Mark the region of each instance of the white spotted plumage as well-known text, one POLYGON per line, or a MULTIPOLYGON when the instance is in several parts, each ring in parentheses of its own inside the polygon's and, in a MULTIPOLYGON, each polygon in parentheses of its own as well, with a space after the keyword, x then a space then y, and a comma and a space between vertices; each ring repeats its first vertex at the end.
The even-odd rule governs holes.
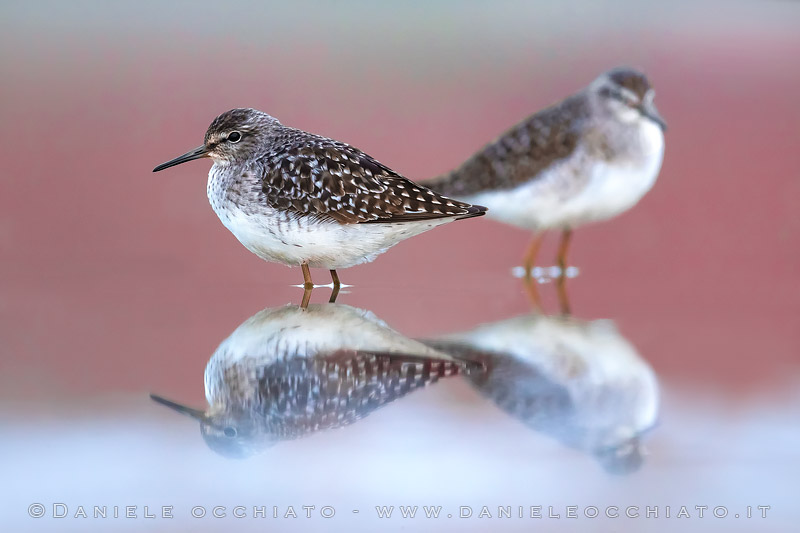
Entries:
POLYGON ((202 431, 207 444, 221 454, 241 457, 255 453, 281 440, 297 438, 317 431, 342 427, 367 416, 373 411, 418 389, 475 367, 399 334, 370 312, 338 304, 323 304, 303 308, 288 306, 263 310, 244 322, 220 345, 208 363, 205 372, 205 388, 209 407, 202 419, 202 431), (226 433, 232 427, 236 432, 226 433))
POLYGON ((265 204, 254 204, 245 209, 227 198, 224 183, 225 177, 216 171, 220 169, 215 164, 209 173, 208 194, 212 207, 225 227, 249 250, 262 259, 291 266, 306 264, 313 268, 337 269, 346 268, 371 261, 397 243, 433 228, 457 220, 452 217, 403 222, 360 224, 343 224, 331 219, 302 215, 273 208, 265 204))
POLYGON ((244 246, 263 259, 292 266, 304 265, 329 269, 340 269, 371 261, 377 256, 401 241, 448 222, 483 214, 484 208, 444 197, 403 177, 356 148, 337 141, 284 126, 270 116, 254 110, 232 110, 218 117, 210 127, 205 141, 212 144, 229 130, 242 131, 242 143, 251 136, 250 145, 237 147, 233 155, 219 154, 209 173, 207 192, 212 207, 222 222, 244 246))
POLYGON ((255 109, 239 108, 220 114, 208 128, 202 146, 155 168, 159 171, 184 162, 209 156, 215 161, 209 173, 207 192, 210 204, 225 226, 250 250, 263 259, 292 266, 319 267, 333 270, 371 261, 379 254, 401 241, 448 222, 482 215, 486 209, 442 196, 405 178, 358 149, 344 143, 282 125, 276 118, 255 109))

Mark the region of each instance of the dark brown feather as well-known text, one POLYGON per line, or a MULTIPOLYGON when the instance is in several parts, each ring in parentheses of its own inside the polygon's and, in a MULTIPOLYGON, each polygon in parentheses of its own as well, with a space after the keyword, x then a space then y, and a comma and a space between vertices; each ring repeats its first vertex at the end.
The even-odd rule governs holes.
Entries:
POLYGON ((335 220, 341 223, 397 222, 452 217, 464 218, 483 214, 485 208, 449 199, 425 187, 418 185, 398 174, 361 151, 346 144, 291 128, 284 127, 275 138, 271 151, 258 161, 263 169, 263 191, 267 204, 274 208, 291 211, 301 215, 312 215, 335 220))
POLYGON ((226 372, 226 380, 231 384, 234 397, 228 402, 246 407, 240 416, 262 420, 267 432, 276 440, 297 438, 316 431, 345 426, 366 416, 376 409, 443 378, 469 371, 476 364, 408 354, 347 350, 342 350, 331 354, 308 357, 287 357, 265 366, 250 368, 233 367, 226 372), (253 376, 243 382, 241 373, 253 376))
POLYGON ((617 85, 625 88, 632 92, 641 100, 651 88, 650 82, 644 74, 632 69, 624 67, 619 67, 608 72, 609 79, 617 85))
POLYGON ((588 105, 582 93, 570 97, 556 105, 545 109, 529 117, 517 124, 480 150, 454 171, 424 183, 434 190, 448 196, 461 197, 489 190, 504 190, 513 188, 534 178, 555 161, 569 156, 576 148, 580 135, 580 124, 589 114, 588 105))

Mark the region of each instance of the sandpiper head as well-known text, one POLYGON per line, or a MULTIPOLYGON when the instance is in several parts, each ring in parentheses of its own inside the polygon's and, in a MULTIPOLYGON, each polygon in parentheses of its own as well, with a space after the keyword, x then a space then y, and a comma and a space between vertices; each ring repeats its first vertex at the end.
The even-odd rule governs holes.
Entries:
POLYGON ((186 162, 201 158, 211 158, 216 163, 228 164, 249 159, 263 149, 266 140, 275 127, 281 124, 273 117, 260 111, 249 108, 237 108, 223 113, 214 119, 206 132, 203 145, 180 156, 156 167, 153 171, 156 172, 186 162))
POLYGON ((202 436, 209 448, 221 455, 233 458, 244 458, 252 455, 275 443, 269 439, 260 439, 256 422, 239 409, 226 410, 223 406, 212 407, 207 411, 193 408, 154 394, 150 394, 151 399, 179 413, 199 421, 202 436))
POLYGON ((595 94, 603 110, 605 110, 622 122, 633 123, 642 120, 654 121, 662 130, 666 130, 666 123, 659 113, 654 104, 655 91, 644 74, 633 69, 623 67, 619 67, 606 72, 596 79, 590 87, 590 91, 595 94))
POLYGON ((208 447, 220 455, 230 458, 242 459, 260 452, 264 449, 273 445, 275 441, 260 433, 257 424, 253 418, 243 413, 236 414, 228 412, 211 412, 201 423, 201 434, 208 447))

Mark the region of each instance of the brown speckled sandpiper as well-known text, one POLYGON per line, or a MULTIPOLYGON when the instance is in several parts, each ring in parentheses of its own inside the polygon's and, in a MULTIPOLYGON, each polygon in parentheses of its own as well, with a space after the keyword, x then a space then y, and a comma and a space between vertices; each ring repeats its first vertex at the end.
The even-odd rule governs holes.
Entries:
POLYGON ((449 197, 487 206, 490 218, 533 231, 535 236, 523 263, 529 275, 541 242, 541 231, 559 228, 563 233, 558 255, 562 276, 565 272, 567 249, 573 228, 582 224, 611 218, 634 206, 655 183, 663 159, 665 123, 654 106, 654 90, 643 73, 627 68, 616 68, 601 75, 586 88, 562 101, 527 118, 484 147, 452 172, 426 182, 427 186, 449 197))
POLYGON ((335 270, 371 261, 398 242, 448 222, 483 215, 485 208, 450 199, 409 180, 350 145, 283 125, 275 118, 257 109, 232 109, 217 117, 208 129, 202 146, 155 168, 156 172, 184 162, 206 157, 215 161, 209 173, 207 192, 210 203, 221 221, 246 248, 265 260, 302 267, 306 288, 313 286, 308 267, 330 269, 335 289, 340 285, 335 270))

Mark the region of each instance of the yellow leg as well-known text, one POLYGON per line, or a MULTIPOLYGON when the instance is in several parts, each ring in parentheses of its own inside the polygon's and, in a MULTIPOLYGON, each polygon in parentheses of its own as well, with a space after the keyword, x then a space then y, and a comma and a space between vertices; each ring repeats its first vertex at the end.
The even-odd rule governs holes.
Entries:
POLYGON ((307 264, 303 263, 301 267, 303 273, 304 281, 304 288, 310 290, 314 287, 311 277, 309 268, 307 264))
POLYGON ((304 292, 300 306, 303 309, 307 309, 307 308, 309 304, 312 291, 312 288, 310 288, 306 286, 305 288, 304 286, 304 292))
POLYGON ((537 286, 538 282, 534 280, 527 276, 523 281, 524 287, 533 307, 540 313, 544 313, 543 307, 537 286))
POLYGON ((560 310, 563 316, 571 316, 571 311, 570 304, 568 294, 566 290, 566 277, 562 275, 557 279, 556 284, 557 292, 560 310))
POLYGON ((328 303, 335 303, 336 299, 338 296, 340 289, 340 281, 338 275, 335 270, 331 269, 330 272, 332 280, 333 285, 333 289, 328 303))
POLYGON ((565 316, 570 316, 571 312, 566 286, 567 254, 572 235, 572 229, 568 228, 563 231, 561 240, 558 251, 557 261, 560 271, 559 276, 556 282, 557 292, 561 313, 565 316))
POLYGON ((568 228, 563 231, 561 241, 558 250, 557 263, 561 271, 560 276, 564 277, 566 273, 567 263, 567 254, 572 235, 572 229, 568 228))
POLYGON ((540 248, 542 243, 543 238, 543 234, 535 234, 529 246, 525 256, 523 265, 525 270, 525 278, 530 280, 533 267, 540 248))

